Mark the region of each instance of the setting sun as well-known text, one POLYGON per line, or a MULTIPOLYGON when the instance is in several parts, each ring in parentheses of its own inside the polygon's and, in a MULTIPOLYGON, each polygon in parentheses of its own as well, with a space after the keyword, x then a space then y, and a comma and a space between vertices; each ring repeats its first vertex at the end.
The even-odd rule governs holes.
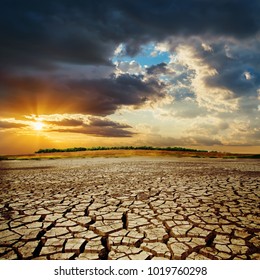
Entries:
POLYGON ((44 125, 42 122, 38 121, 38 122, 33 123, 33 129, 38 131, 42 130, 42 129, 44 125))

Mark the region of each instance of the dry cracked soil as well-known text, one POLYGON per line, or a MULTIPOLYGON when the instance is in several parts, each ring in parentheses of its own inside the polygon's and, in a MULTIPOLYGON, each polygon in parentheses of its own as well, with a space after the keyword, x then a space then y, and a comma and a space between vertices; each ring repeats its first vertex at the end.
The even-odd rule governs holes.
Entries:
POLYGON ((40 160, 6 161, 0 162, 0 259, 80 259, 89 260, 106 259, 110 260, 179 259, 185 260, 198 259, 260 259, 259 187, 260 161, 254 160, 242 160, 167 158, 109 158, 40 160))

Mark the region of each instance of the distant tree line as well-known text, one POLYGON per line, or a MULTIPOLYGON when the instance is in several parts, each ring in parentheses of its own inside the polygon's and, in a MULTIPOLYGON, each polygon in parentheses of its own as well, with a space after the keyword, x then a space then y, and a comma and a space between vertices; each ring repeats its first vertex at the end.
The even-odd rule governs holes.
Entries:
POLYGON ((81 147, 76 147, 72 148, 60 149, 54 148, 44 149, 40 149, 34 153, 48 153, 63 152, 70 152, 85 151, 87 150, 87 148, 81 147))
POLYGON ((34 153, 47 153, 64 152, 68 152, 87 151, 108 150, 149 150, 168 151, 178 151, 197 152, 209 152, 206 150, 199 150, 187 148, 179 147, 162 147, 142 146, 126 146, 110 147, 99 146, 95 147, 92 147, 88 148, 82 147, 78 147, 62 149, 51 148, 47 149, 40 149, 34 153))

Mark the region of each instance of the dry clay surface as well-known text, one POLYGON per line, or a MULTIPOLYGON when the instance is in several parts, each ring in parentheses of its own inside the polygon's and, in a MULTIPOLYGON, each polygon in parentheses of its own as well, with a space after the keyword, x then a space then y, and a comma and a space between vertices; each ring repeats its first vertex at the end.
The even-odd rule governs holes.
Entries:
POLYGON ((0 259, 107 259, 111 260, 122 259, 132 260, 147 259, 260 259, 259 186, 260 162, 256 160, 183 159, 161 158, 141 158, 111 158, 10 161, 0 161, 0 259))

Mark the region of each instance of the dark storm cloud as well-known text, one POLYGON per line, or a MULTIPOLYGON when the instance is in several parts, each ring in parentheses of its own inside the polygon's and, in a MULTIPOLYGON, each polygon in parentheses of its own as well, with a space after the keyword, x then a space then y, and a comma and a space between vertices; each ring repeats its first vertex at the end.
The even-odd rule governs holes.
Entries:
POLYGON ((213 44, 212 43, 213 51, 206 54, 201 54, 206 63, 216 69, 218 74, 207 78, 206 82, 208 86, 227 88, 235 93, 235 95, 239 97, 245 95, 257 95, 256 91, 260 85, 260 63, 259 46, 257 42, 251 42, 251 45, 245 46, 239 42, 235 45, 226 41, 222 42, 213 44))
POLYGON ((1 2, 0 30, 1 34, 0 59, 3 67, 26 67, 45 68, 54 67, 56 62, 61 62, 85 64, 108 64, 116 44, 125 43, 128 54, 132 55, 138 52, 142 44, 151 41, 158 41, 174 35, 182 36, 199 35, 207 34, 232 36, 238 38, 245 38, 255 35, 259 30, 259 1, 229 0, 208 1, 202 0, 185 0, 179 1, 167 0, 163 1, 155 0, 150 1, 116 0, 109 1, 101 0, 75 1, 63 0, 45 1, 29 0, 21 1, 17 0, 1 2))
MULTIPOLYGON (((81 127, 77 126, 74 128, 54 128, 49 131, 51 131, 73 133, 77 133, 91 135, 99 137, 132 137, 135 133, 129 130, 126 130, 131 128, 131 126, 112 121, 108 119, 103 119, 95 117, 90 117, 88 123, 83 123, 82 121, 81 127)), ((56 122, 54 123, 60 126, 64 126, 64 121, 62 120, 60 122, 56 122)), ((78 121, 73 119, 69 121, 78 121)))
POLYGON ((98 115, 106 115, 114 113, 116 109, 123 105, 133 106, 137 108, 149 102, 153 103, 165 97, 163 89, 164 85, 152 78, 144 80, 139 76, 126 74, 124 75, 116 76, 106 79, 96 79, 92 80, 82 79, 68 79, 58 78, 54 80, 46 80, 34 77, 12 77, 4 75, 0 76, 1 87, 0 92, 3 97, 0 106, 2 113, 18 112, 26 114, 30 113, 35 115, 46 113, 63 113, 65 108, 67 113, 80 113, 98 115))
POLYGON ((227 69, 222 69, 221 73, 215 77, 211 77, 207 79, 207 83, 209 86, 220 87, 226 88, 232 90, 237 96, 246 95, 253 95, 251 94, 257 95, 256 91, 260 84, 260 73, 255 73, 252 77, 247 79, 246 76, 250 72, 244 72, 246 71, 245 67, 238 68, 232 67, 231 69, 231 67, 227 69))
MULTIPOLYGON (((139 107, 148 102, 154 102, 165 97, 165 94, 163 90, 164 85, 152 78, 144 81, 141 76, 125 74, 117 77, 112 77, 109 79, 83 80, 72 80, 67 82, 67 94, 75 93, 75 99, 81 100, 82 102, 79 106, 83 113, 102 115, 106 115, 116 112, 114 111, 124 105, 139 107)), ((73 103, 73 97, 71 101, 73 103)))
POLYGON ((1 45, 1 61, 7 65, 20 65, 40 67, 51 67, 56 62, 87 63, 92 64, 107 63, 115 43, 107 37, 103 39, 104 31, 104 22, 107 16, 100 5, 93 5, 94 1, 78 1, 74 5, 72 1, 33 1, 4 1, 1 8, 1 32, 3 45, 1 45))

